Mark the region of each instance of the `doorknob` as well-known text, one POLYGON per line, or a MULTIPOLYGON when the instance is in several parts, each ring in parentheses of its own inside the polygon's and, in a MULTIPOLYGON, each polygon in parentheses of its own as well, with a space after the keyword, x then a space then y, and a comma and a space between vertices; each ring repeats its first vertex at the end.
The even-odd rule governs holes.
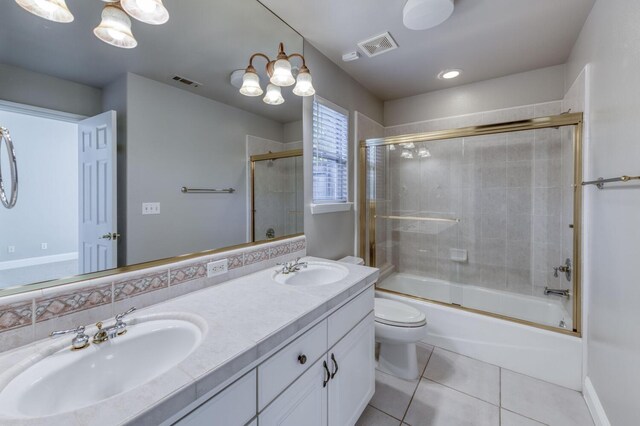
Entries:
POLYGON ((115 240, 117 240, 121 235, 118 233, 107 233, 100 237, 100 239, 115 240))

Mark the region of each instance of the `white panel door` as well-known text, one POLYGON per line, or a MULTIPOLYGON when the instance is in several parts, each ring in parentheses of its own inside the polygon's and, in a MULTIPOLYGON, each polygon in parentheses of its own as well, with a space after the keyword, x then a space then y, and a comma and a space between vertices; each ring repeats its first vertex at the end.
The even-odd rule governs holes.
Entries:
POLYGON ((328 416, 329 415, 329 426, 345 426, 354 425, 366 407, 375 392, 375 370, 374 347, 375 343, 374 330, 374 320, 373 313, 371 313, 331 349, 328 354, 332 378, 329 384, 328 416))
POLYGON ((327 426, 327 394, 328 368, 325 355, 277 398, 259 415, 258 422, 260 426, 327 426))
POLYGON ((82 121, 78 125, 79 142, 79 264, 81 273, 89 273, 116 267, 117 259, 117 209, 116 198, 117 194, 116 161, 116 111, 109 111, 82 121))

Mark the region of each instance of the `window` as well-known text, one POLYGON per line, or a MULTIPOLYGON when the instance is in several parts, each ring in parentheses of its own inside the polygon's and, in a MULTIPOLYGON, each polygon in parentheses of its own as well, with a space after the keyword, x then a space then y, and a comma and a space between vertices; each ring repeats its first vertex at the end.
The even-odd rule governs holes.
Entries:
POLYGON ((311 209, 314 213, 345 210, 350 207, 348 200, 348 134, 349 120, 348 111, 316 96, 313 103, 313 202, 318 208, 314 211, 314 204, 311 209), (327 209, 327 204, 336 204, 337 202, 343 205, 334 209, 327 209))

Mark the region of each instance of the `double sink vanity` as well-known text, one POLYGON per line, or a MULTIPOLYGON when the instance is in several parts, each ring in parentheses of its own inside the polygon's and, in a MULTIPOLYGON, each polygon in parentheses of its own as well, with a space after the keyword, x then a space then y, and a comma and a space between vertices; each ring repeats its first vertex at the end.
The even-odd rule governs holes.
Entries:
POLYGON ((339 425, 355 424, 374 392, 374 284, 378 277, 377 269, 306 257, 301 263, 269 268, 149 307, 101 324, 76 331, 89 338, 86 346, 74 338, 74 333, 37 342, 3 354, 0 358, 0 424, 55 425, 175 424, 180 425, 339 425))

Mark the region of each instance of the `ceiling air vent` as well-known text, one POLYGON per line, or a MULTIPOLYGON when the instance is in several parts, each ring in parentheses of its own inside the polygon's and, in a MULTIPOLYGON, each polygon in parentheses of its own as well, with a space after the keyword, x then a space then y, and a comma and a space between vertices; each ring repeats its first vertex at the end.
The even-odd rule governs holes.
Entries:
POLYGON ((202 84, 188 79, 180 76, 175 75, 172 79, 176 81, 195 88, 201 86, 202 84))
POLYGON ((398 46, 396 42, 388 32, 381 34, 364 41, 358 43, 358 45, 362 50, 368 57, 373 57, 392 50, 397 48, 398 46))

